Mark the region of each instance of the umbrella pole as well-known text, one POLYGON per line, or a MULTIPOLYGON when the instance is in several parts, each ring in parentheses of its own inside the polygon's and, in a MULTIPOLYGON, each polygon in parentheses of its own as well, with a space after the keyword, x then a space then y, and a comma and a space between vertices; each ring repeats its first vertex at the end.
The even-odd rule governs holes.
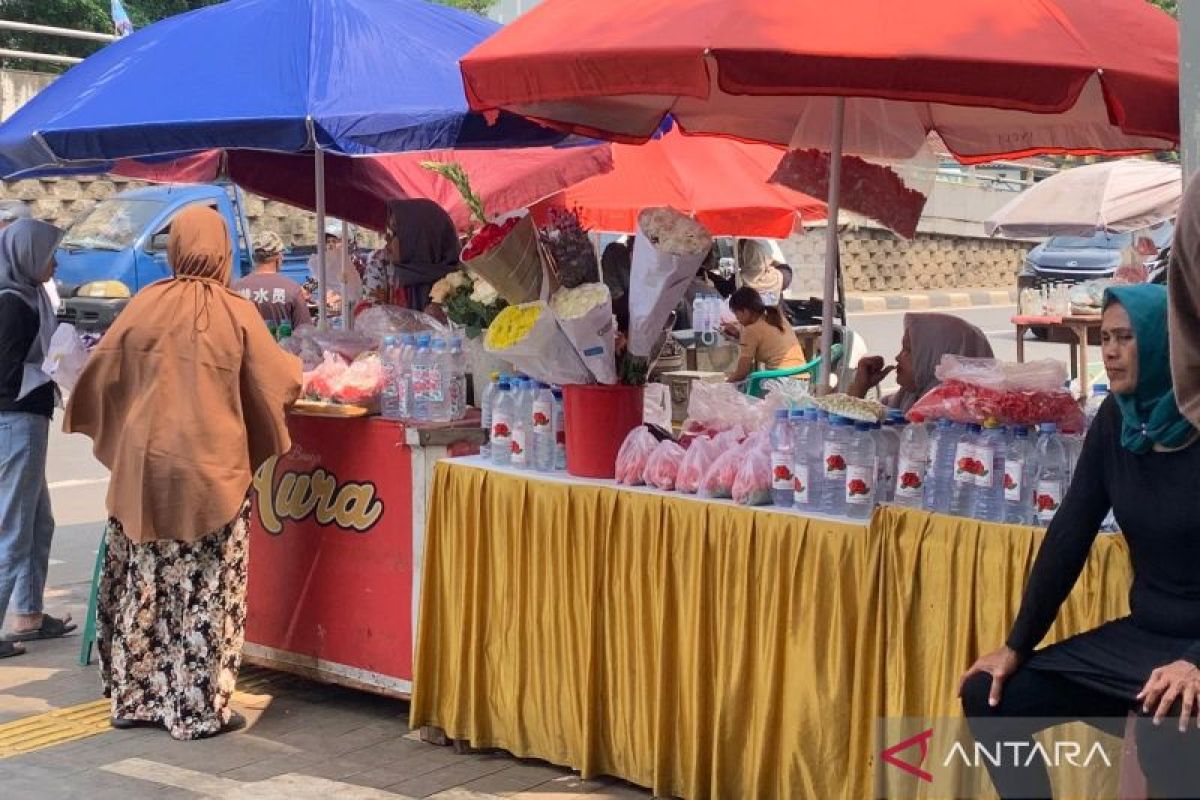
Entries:
POLYGON ((357 295, 357 292, 351 293, 349 287, 352 281, 347 280, 346 275, 350 260, 349 251, 351 244, 349 223, 343 218, 341 225, 342 245, 340 252, 340 263, 339 268, 343 284, 346 290, 343 300, 343 312, 344 326, 346 330, 354 330, 354 308, 360 299, 357 295))
POLYGON ((325 180, 323 152, 318 145, 315 150, 315 191, 317 236, 318 330, 328 330, 329 324, 327 302, 327 259, 324 233, 326 221, 325 194, 325 180))
MULTIPOLYGON (((827 209, 826 247, 821 334, 821 353, 823 357, 820 367, 819 389, 823 392, 829 391, 832 366, 830 356, 832 350, 836 287, 839 266, 838 217, 840 202, 840 181, 844 131, 845 97, 836 97, 834 101, 834 112, 832 129, 827 209)), ((843 353, 844 358, 850 358, 850 353, 843 353)))

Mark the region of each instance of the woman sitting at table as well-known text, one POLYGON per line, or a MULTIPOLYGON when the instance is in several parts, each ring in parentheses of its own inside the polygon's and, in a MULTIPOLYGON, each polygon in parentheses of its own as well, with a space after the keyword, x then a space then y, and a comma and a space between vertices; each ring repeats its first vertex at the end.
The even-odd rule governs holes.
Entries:
POLYGON ((726 377, 729 382, 742 382, 761 362, 767 370, 783 369, 803 366, 806 362, 805 354, 794 332, 788 324, 778 306, 766 306, 758 292, 748 287, 743 287, 733 293, 729 300, 730 309, 736 317, 740 327, 727 326, 723 329, 726 335, 739 341, 739 361, 733 372, 726 377))
POLYGON ((935 371, 943 355, 988 358, 993 357, 993 352, 985 334, 977 327, 956 316, 938 313, 909 314, 905 316, 901 351, 897 354, 895 365, 887 366, 881 356, 867 356, 860 360, 852 383, 847 393, 856 397, 865 397, 869 391, 877 386, 895 369, 899 390, 883 398, 883 402, 891 408, 907 411, 920 398, 939 383, 935 371))
MULTIPOLYGON (((1111 392, 1088 433, 1074 476, 1037 555, 1018 615, 1004 646, 980 658, 963 676, 958 690, 977 743, 1027 741, 1051 719, 1086 721, 1119 736, 1128 711, 1137 713, 1138 756, 1154 797, 1200 797, 1200 637, 1200 494, 1195 491, 1200 455, 1196 431, 1179 411, 1171 384, 1166 327, 1167 291, 1161 286, 1145 284, 1110 288, 1105 294, 1101 341, 1111 392), (1131 615, 1035 652, 1083 569, 1100 524, 1111 506, 1128 543, 1134 577, 1130 594, 1131 615)), ((1045 765, 1036 759, 1031 767, 988 766, 1001 798, 1052 797, 1045 765)))

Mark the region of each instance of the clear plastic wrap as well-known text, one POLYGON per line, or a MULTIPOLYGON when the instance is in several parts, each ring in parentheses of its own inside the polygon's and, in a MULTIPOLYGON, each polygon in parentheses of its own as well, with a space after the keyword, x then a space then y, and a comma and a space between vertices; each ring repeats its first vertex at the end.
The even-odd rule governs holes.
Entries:
POLYGON ((319 346, 324 353, 334 353, 348 361, 352 361, 365 352, 376 350, 379 343, 372 338, 358 331, 334 330, 318 331, 312 334, 313 341, 319 346))
POLYGON ((86 363, 88 355, 87 347, 74 326, 69 323, 61 323, 55 330, 41 370, 54 380, 63 393, 70 395, 86 363))
POLYGON ((385 336, 429 331, 441 334, 448 333, 447 329, 441 322, 422 312, 390 305, 371 306, 355 319, 355 331, 379 344, 385 336))
POLYGON ((305 397, 326 401, 333 400, 339 380, 349 367, 347 361, 333 353, 326 353, 323 358, 322 363, 310 372, 305 372, 303 376, 303 387, 302 392, 305 397))
POLYGON ((740 454, 740 465, 732 487, 732 500, 743 505, 769 505, 772 501, 772 482, 770 452, 768 448, 757 443, 748 447, 744 447, 740 454))
POLYGON ((357 360, 341 373, 334 386, 333 399, 341 403, 363 406, 370 406, 378 400, 386 383, 386 376, 379 356, 371 354, 357 360))
POLYGON ((664 440, 658 444, 648 459, 643 475, 643 483, 665 491, 672 491, 676 488, 677 480, 682 462, 688 452, 674 440, 664 440))
POLYGON ((684 423, 681 440, 685 443, 698 436, 712 436, 736 426, 755 430, 761 422, 761 416, 756 409, 764 402, 748 396, 738 390, 733 384, 696 381, 692 383, 688 406, 688 416, 684 423))
POLYGON ((658 441, 646 427, 640 425, 628 434, 617 454, 615 477, 619 483, 627 485, 642 485, 647 461, 658 445, 658 441))

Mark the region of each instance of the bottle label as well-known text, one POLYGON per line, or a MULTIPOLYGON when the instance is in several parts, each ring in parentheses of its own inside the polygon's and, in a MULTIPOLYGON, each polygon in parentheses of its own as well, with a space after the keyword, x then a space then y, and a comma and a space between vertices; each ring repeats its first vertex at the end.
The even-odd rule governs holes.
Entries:
POLYGON ((442 373, 438 366, 414 365, 412 369, 412 383, 414 399, 427 402, 440 403, 444 400, 442 373))
POLYGON ((553 408, 551 403, 539 402, 535 402, 533 406, 532 415, 532 419, 533 427, 538 430, 549 429, 553 421, 553 408))
POLYGON ((807 464, 796 464, 793 468, 792 475, 794 504, 798 506, 808 506, 811 502, 810 496, 809 471, 807 464))
POLYGON ((515 466, 524 466, 527 461, 527 453, 526 451, 527 439, 525 426, 521 425, 516 427, 512 434, 510 446, 511 452, 511 463, 515 466))
POLYGON ((970 443, 960 442, 955 448, 954 476, 956 481, 962 483, 971 483, 975 481, 978 467, 975 455, 975 449, 970 443))
POLYGON ((783 491, 793 490, 793 478, 791 453, 772 452, 771 457, 772 490, 783 491))
POLYGON ((826 442, 823 449, 823 461, 826 478, 831 478, 835 480, 840 480, 845 476, 847 468, 845 456, 845 446, 839 443, 826 442))
POLYGON ((1020 502, 1022 498, 1022 486, 1024 474, 1024 462, 1019 460, 1012 460, 1006 459, 1005 464, 1004 487, 1005 500, 1009 502, 1020 502))
POLYGON ((994 472, 994 451, 992 447, 984 446, 975 447, 974 460, 974 482, 977 487, 989 489, 993 486, 994 472))
POLYGON ((915 500, 923 498, 926 462, 902 457, 899 463, 896 487, 896 497, 915 500))
POLYGON ((873 486, 876 475, 875 464, 871 463, 866 465, 852 465, 846 470, 845 487, 845 498, 847 503, 859 505, 868 504, 872 501, 873 486))
POLYGON ((491 435, 491 439, 494 445, 499 445, 501 451, 510 446, 511 439, 512 435, 511 422, 507 415, 500 413, 494 411, 492 416, 491 435))
POLYGON ((1035 507, 1038 521, 1042 523, 1048 523, 1052 520, 1062 501, 1062 482, 1054 480, 1042 480, 1038 482, 1035 498, 1035 507))

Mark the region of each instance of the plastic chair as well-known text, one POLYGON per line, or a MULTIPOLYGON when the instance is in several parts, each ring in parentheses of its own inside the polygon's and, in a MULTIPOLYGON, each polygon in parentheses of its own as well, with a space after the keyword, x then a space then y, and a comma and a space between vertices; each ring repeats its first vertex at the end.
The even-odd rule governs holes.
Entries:
MULTIPOLYGON (((746 378, 743 385, 745 393, 751 396, 761 398, 764 394, 764 385, 768 380, 784 378, 795 378, 806 375, 815 379, 819 371, 823 357, 817 356, 806 364, 798 367, 772 370, 764 370, 753 372, 746 378)), ((842 344, 834 344, 831 349, 832 365, 836 366, 841 359, 843 348, 842 344)))
POLYGON ((96 558, 88 604, 82 634, 79 661, 81 666, 90 666, 93 648, 97 637, 96 622, 99 584, 107 552, 107 536, 105 532, 101 538, 96 558))

